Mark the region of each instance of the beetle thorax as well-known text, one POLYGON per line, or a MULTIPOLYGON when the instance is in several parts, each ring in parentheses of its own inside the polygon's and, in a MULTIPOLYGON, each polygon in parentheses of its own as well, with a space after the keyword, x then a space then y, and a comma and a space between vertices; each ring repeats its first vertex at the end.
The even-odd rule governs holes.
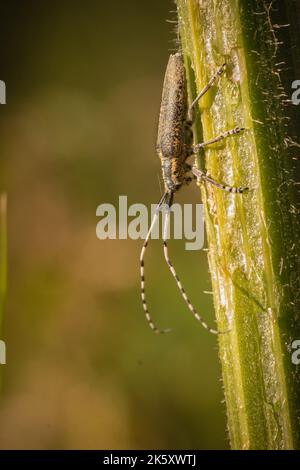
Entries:
POLYGON ((181 161, 177 158, 161 157, 162 174, 166 191, 174 192, 179 190, 181 186, 185 183, 186 177, 186 172, 184 166, 181 161))

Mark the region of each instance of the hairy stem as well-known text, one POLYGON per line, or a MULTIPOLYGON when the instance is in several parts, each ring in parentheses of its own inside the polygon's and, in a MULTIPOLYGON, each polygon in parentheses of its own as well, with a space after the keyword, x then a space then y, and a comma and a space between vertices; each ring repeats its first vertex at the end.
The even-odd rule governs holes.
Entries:
POLYGON ((296 79, 299 63, 292 50, 296 40, 300 45, 299 28, 291 0, 177 0, 180 36, 185 59, 190 100, 194 98, 221 64, 226 62, 226 72, 213 89, 200 102, 198 123, 202 128, 204 140, 208 140, 226 130, 239 126, 246 129, 243 133, 226 139, 222 144, 212 146, 199 155, 199 163, 215 180, 236 186, 249 186, 249 192, 241 195, 229 194, 208 185, 202 185, 201 190, 205 211, 209 250, 209 259, 217 321, 219 330, 231 329, 230 333, 219 337, 219 347, 231 445, 233 449, 294 449, 300 447, 300 367, 291 362, 293 340, 300 338, 299 205, 297 200, 295 164, 299 150, 297 141, 299 113, 291 103, 291 81, 296 79))

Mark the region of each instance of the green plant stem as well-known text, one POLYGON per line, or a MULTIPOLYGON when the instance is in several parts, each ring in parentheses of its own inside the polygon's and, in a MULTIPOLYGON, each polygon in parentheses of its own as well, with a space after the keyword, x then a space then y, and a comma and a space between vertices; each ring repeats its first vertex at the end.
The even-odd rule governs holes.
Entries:
POLYGON ((218 67, 226 61, 226 72, 216 85, 199 103, 198 129, 201 120, 204 141, 238 125, 247 128, 241 135, 229 138, 220 145, 207 148, 204 155, 199 155, 199 165, 205 166, 209 174, 219 181, 238 186, 250 186, 249 192, 242 195, 228 194, 208 185, 200 186, 204 204, 209 250, 209 260, 218 328, 222 330, 231 329, 230 333, 219 336, 219 349, 227 411, 230 441, 233 449, 294 449, 300 447, 300 370, 291 362, 292 342, 300 338, 299 233, 299 214, 295 192, 295 170, 293 166, 298 151, 296 140, 299 130, 295 126, 295 110, 288 100, 292 92, 285 84, 300 77, 292 76, 299 64, 292 57, 292 42, 299 38, 296 27, 280 26, 288 23, 292 13, 292 1, 234 0, 177 0, 180 36, 185 59, 190 100, 194 97, 196 90, 200 91, 218 67))

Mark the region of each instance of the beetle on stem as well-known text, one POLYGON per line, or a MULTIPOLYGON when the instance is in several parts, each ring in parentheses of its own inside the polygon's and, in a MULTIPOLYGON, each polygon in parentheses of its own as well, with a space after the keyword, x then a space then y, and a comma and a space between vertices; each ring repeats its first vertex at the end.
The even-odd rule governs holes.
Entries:
POLYGON ((236 127, 221 134, 211 140, 193 145, 193 137, 192 126, 194 121, 195 107, 200 99, 215 83, 225 70, 225 64, 220 66, 207 84, 197 96, 190 106, 188 106, 187 91, 183 58, 182 53, 178 52, 170 55, 165 75, 160 112, 156 150, 161 162, 164 185, 164 193, 158 204, 152 222, 141 251, 140 260, 141 290, 142 303, 147 321, 151 329, 157 333, 165 333, 170 330, 161 330, 156 327, 150 315, 146 299, 145 290, 144 259, 145 252, 154 226, 161 208, 166 205, 166 214, 163 235, 163 241, 164 257, 181 293, 184 300, 196 319, 200 322, 205 329, 214 334, 223 333, 209 327, 193 306, 186 293, 170 259, 168 250, 167 239, 170 209, 173 202, 174 195, 183 185, 188 184, 195 179, 199 182, 204 181, 230 193, 242 193, 248 189, 247 187, 236 187, 219 183, 199 169, 194 165, 187 163, 188 158, 196 155, 199 150, 209 145, 219 142, 244 130, 242 127, 236 127))

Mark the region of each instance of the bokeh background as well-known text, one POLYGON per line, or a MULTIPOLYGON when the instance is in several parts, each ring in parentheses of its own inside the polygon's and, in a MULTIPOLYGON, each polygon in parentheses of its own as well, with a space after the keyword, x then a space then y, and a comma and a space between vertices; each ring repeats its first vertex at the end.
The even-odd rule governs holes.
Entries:
MULTIPOLYGON (((172 0, 89 1, 69 0, 20 1, 12 0, 1 4, 0 60, 1 77, 7 84, 7 104, 0 106, 0 190, 8 192, 9 285, 3 335, 7 345, 7 365, 0 367, 3 381, 0 399, 0 448, 74 449, 227 448, 226 424, 216 340, 200 327, 186 308, 164 263, 161 244, 155 240, 149 247, 146 266, 148 298, 155 319, 161 327, 171 326, 173 333, 158 338, 147 327, 140 302, 138 262, 141 240, 97 240, 96 235, 96 207, 103 202, 118 204, 118 195, 128 195, 128 203, 156 203, 160 196, 160 167, 155 152, 156 131, 163 77, 168 56, 176 47, 176 35, 173 23, 175 6, 172 0)), ((185 252, 184 241, 171 241, 174 262, 190 296, 210 323, 214 325, 212 297, 202 292, 210 290, 206 252, 185 252)), ((198 189, 190 186, 178 195, 177 202, 200 202, 198 189)))

